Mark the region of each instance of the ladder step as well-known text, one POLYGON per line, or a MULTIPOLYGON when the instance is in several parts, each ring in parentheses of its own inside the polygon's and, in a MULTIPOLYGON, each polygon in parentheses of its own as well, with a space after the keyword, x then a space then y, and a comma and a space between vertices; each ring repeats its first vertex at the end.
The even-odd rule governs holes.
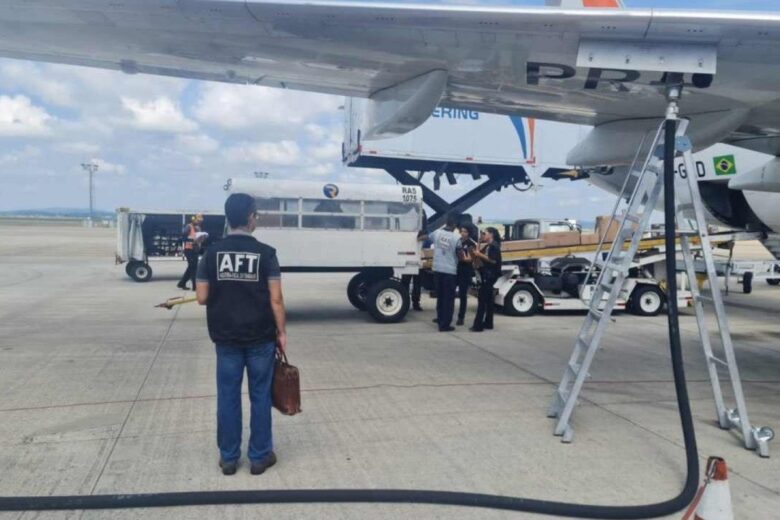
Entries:
POLYGON ((631 214, 626 214, 625 216, 624 214, 624 219, 630 222, 638 224, 641 220, 641 218, 639 215, 631 214))
POLYGON ((567 366, 567 368, 574 377, 578 375, 581 365, 576 363, 572 363, 570 362, 567 366))
POLYGON ((607 264, 606 269, 613 271, 617 271, 619 273, 623 275, 627 275, 628 271, 629 270, 627 265, 620 263, 611 262, 607 264))
POLYGON ((698 236, 699 232, 696 230, 676 230, 676 234, 680 236, 698 236))
POLYGON ((709 356, 709 361, 715 364, 719 364, 723 366, 728 367, 729 366, 727 362, 713 355, 709 356))
POLYGON ((611 292, 613 288, 614 287, 612 283, 604 281, 603 280, 600 284, 600 286, 606 290, 607 292, 611 292))
POLYGON ((603 312, 597 309, 592 308, 590 309, 589 310, 589 314, 593 319, 598 321, 599 320, 603 317, 603 312))
POLYGON ((688 203, 679 204, 676 209, 677 212, 693 210, 695 209, 694 203, 690 202, 688 203))
POLYGON ((699 293, 698 298, 701 301, 712 302, 714 301, 712 297, 700 294, 699 293))

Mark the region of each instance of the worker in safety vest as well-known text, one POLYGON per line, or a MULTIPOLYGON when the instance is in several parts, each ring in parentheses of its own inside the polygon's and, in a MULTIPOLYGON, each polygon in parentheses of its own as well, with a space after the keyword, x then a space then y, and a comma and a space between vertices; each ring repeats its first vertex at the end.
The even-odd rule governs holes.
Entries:
POLYGON ((197 301, 205 306, 209 336, 216 345, 217 409, 217 442, 220 454, 219 465, 225 475, 235 474, 238 468, 242 442, 242 382, 246 371, 250 406, 248 454, 251 475, 260 475, 277 462, 273 448, 272 421, 272 385, 276 352, 284 353, 287 345, 286 321, 281 282, 281 272, 275 249, 258 241, 252 234, 257 226, 255 198, 245 193, 232 193, 224 204, 229 231, 224 239, 208 248, 199 264, 197 276, 197 301))
POLYGON ((184 290, 188 289, 187 285, 187 281, 191 281, 191 290, 195 291, 196 285, 196 277, 199 254, 202 241, 202 237, 197 234, 202 231, 203 215, 198 214, 193 217, 191 222, 184 227, 182 231, 184 256, 187 262, 187 268, 177 285, 177 287, 184 290))

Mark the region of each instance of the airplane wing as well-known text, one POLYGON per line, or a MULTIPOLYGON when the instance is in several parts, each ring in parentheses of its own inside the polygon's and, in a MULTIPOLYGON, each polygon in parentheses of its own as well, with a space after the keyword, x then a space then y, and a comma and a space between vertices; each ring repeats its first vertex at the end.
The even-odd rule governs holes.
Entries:
POLYGON ((413 127, 415 115, 426 118, 435 104, 593 125, 658 117, 664 113, 663 70, 679 68, 689 84, 682 105, 682 114, 705 118, 713 133, 736 145, 780 154, 780 14, 709 11, 641 9, 568 9, 307 1, 217 0, 0 0, 0 56, 115 69, 130 73, 145 73, 277 87, 369 98, 384 103, 385 111, 401 110, 399 117, 413 127), (426 95, 414 98, 414 90, 427 90, 426 95))

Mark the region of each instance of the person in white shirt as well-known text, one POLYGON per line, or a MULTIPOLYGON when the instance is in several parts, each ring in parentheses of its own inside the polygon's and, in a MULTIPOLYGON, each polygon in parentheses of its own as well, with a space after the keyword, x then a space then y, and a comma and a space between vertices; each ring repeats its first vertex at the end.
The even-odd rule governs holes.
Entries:
POLYGON ((457 254, 458 235, 455 231, 457 220, 455 215, 448 215, 445 227, 420 238, 422 240, 428 239, 432 241, 434 250, 433 263, 434 278, 437 297, 437 316, 436 320, 440 332, 447 332, 455 330, 452 324, 454 309, 457 268, 458 261, 457 254))

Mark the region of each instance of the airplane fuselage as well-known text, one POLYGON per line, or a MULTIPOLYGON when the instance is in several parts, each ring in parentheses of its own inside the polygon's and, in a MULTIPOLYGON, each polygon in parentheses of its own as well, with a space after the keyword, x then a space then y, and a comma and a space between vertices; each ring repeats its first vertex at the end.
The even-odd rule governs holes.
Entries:
MULTIPOLYGON (((695 171, 691 172, 698 179, 701 195, 708 212, 708 222, 714 225, 743 229, 761 230, 780 234, 780 193, 760 191, 736 190, 729 188, 729 180, 741 174, 745 174, 759 168, 774 157, 764 154, 750 151, 728 145, 719 144, 694 154, 695 171)), ((619 193, 628 172, 627 166, 613 168, 604 173, 593 173, 589 180, 595 185, 615 194, 619 193)), ((684 180, 690 173, 686 169, 681 158, 675 163, 675 174, 684 180)))

